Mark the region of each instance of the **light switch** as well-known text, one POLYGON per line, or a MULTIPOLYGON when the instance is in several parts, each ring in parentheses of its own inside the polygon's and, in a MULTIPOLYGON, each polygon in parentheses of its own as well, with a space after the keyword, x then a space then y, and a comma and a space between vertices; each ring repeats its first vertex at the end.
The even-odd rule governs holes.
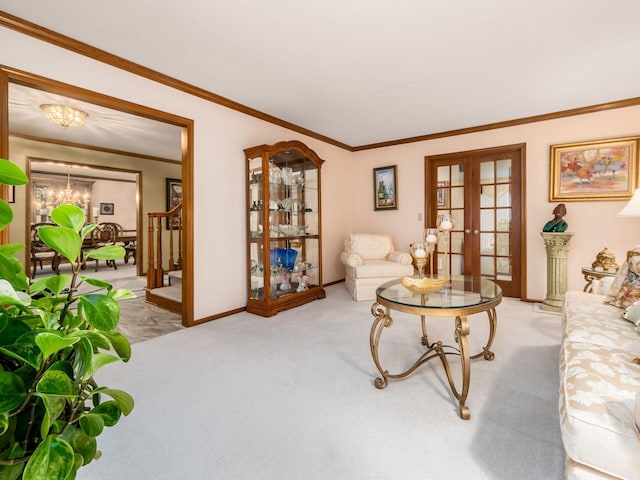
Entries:
POLYGON ((418 221, 422 221, 423 219, 423 215, 420 211, 417 215, 417 219, 418 221))

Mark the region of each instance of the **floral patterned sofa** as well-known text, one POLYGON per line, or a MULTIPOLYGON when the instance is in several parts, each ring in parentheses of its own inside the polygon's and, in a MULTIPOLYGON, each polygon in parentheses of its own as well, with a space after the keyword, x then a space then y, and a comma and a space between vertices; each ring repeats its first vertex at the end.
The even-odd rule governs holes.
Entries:
POLYGON ((606 303, 609 298, 603 295, 571 291, 566 294, 563 315, 560 361, 560 418, 562 437, 566 455, 565 479, 576 480, 607 479, 640 479, 640 359, 640 335, 633 323, 622 318, 625 309, 606 303))

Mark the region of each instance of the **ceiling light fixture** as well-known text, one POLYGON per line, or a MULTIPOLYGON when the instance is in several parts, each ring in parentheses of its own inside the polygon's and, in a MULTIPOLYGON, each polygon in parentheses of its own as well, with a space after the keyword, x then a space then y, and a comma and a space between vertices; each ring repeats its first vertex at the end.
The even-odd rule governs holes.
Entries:
POLYGON ((65 128, 82 125, 88 116, 88 114, 82 110, 76 109, 67 105, 55 104, 44 104, 39 106, 45 115, 50 121, 59 125, 65 128))

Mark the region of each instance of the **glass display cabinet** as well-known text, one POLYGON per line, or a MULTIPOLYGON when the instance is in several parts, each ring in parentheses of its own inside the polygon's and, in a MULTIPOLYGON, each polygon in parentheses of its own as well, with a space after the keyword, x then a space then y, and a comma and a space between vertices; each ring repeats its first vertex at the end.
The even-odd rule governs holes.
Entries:
POLYGON ((298 141, 289 141, 270 145, 262 145, 245 149, 247 172, 247 194, 246 199, 247 219, 248 271, 248 312, 270 317, 282 310, 295 307, 316 299, 325 298, 325 292, 322 283, 320 169, 323 162, 314 151, 298 141))

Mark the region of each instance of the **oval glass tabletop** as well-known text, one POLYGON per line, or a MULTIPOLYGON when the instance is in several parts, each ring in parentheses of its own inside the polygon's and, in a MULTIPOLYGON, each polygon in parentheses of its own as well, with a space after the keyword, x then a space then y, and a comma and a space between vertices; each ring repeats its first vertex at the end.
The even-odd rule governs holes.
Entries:
MULTIPOLYGON (((447 309, 477 306, 492 302, 501 297, 502 293, 501 287, 489 279, 469 276, 453 276, 450 283, 434 291, 425 294, 415 293, 402 284, 402 279, 398 279, 387 282, 378 287, 376 291, 377 298, 384 301, 411 307, 424 307, 436 309, 447 309)), ((408 278, 418 279, 418 275, 408 278)))

